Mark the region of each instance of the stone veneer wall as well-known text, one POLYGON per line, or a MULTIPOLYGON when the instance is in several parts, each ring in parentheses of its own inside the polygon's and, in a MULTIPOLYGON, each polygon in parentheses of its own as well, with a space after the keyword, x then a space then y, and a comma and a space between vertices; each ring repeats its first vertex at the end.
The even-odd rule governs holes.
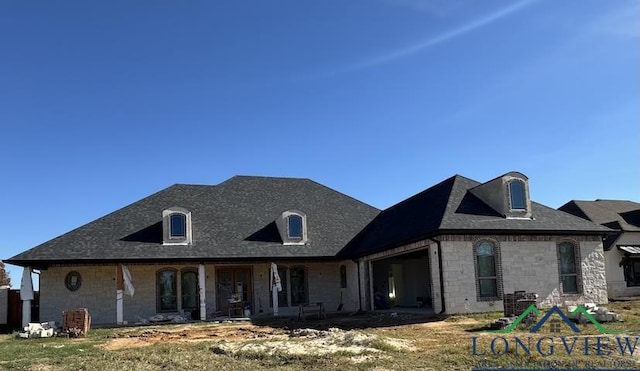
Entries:
POLYGON ((498 241, 501 250, 503 287, 506 294, 520 289, 540 294, 539 304, 548 305, 581 302, 607 303, 607 292, 604 259, 601 240, 596 236, 575 236, 571 237, 549 236, 511 236, 449 235, 438 237, 442 241, 443 269, 446 313, 503 311, 502 301, 477 301, 473 246, 474 242, 485 237, 498 241), (580 249, 583 293, 576 295, 562 295, 559 290, 560 284, 558 266, 557 243, 566 239, 579 243, 580 249))
MULTIPOLYGON (((54 321, 61 323, 62 311, 80 308, 88 308, 93 324, 114 324, 116 320, 116 265, 108 266, 55 266, 41 272, 40 279, 40 317, 42 321, 54 321), (80 289, 74 292, 68 290, 65 286, 65 277, 71 271, 78 271, 83 279, 80 289)), ((307 271, 307 278, 309 302, 323 301, 326 311, 335 311, 340 303, 340 292, 343 292, 343 311, 352 311, 358 309, 357 265, 351 261, 342 262, 282 264, 282 266, 306 267, 307 271), (339 270, 341 263, 347 267, 347 289, 341 289, 339 270)), ((198 270, 198 264, 172 264, 158 265, 126 264, 130 271, 136 294, 132 297, 125 295, 123 303, 123 320, 133 323, 156 314, 156 271, 165 268, 173 268, 179 271, 185 268, 198 270)), ((207 316, 216 311, 216 267, 251 267, 253 292, 252 315, 261 314, 267 315, 272 312, 270 307, 269 274, 270 264, 205 264, 206 281, 205 281, 207 316), (259 313, 261 307, 263 312, 259 313)), ((298 307, 280 307, 279 311, 281 315, 297 315, 298 307)), ((178 296, 181 288, 178 280, 178 296)))

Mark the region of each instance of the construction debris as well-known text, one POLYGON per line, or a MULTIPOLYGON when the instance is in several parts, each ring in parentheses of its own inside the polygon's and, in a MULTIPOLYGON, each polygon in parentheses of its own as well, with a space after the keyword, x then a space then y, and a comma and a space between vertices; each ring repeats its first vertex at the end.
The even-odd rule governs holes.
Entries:
MULTIPOLYGON (((610 311, 605 308, 598 307, 595 303, 587 303, 583 305, 583 306, 588 314, 592 316, 594 319, 600 323, 622 321, 621 315, 610 311)), ((580 312, 573 313, 579 306, 573 305, 568 307, 569 317, 574 321, 583 324, 589 322, 589 320, 585 314, 580 312)))
MULTIPOLYGON (((514 294, 504 294, 503 301, 505 317, 500 318, 489 325, 491 329, 501 329, 507 327, 513 323, 516 317, 520 316, 522 314, 532 305, 537 306, 537 300, 539 295, 535 293, 528 293, 525 291, 514 291, 514 294)), ((535 313, 531 312, 522 320, 527 324, 535 323, 537 318, 535 313)))
POLYGON ((45 322, 41 323, 29 323, 28 326, 24 327, 24 331, 19 332, 16 337, 23 338, 43 338, 50 337, 54 336, 55 332, 52 322, 45 322))

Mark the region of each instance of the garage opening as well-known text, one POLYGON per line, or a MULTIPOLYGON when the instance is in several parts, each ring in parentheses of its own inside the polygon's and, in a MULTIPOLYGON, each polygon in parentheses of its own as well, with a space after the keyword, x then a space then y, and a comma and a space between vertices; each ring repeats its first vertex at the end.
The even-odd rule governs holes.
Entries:
POLYGON ((429 249, 414 252, 383 259, 372 262, 373 295, 374 309, 409 308, 419 308, 432 309, 432 289, 429 256, 429 249))

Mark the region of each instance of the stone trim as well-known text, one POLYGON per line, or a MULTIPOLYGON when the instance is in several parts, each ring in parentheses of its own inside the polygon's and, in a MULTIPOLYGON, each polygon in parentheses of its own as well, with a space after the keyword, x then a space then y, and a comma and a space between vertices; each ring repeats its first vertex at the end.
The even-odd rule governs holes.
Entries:
POLYGON ((478 302, 486 302, 502 300, 503 294, 502 264, 500 244, 498 240, 486 237, 482 237, 473 241, 473 255, 475 276, 476 298, 478 302), (493 297, 482 297, 480 294, 480 283, 478 267, 478 245, 483 242, 490 242, 494 247, 494 255, 496 275, 496 282, 497 296, 493 297))

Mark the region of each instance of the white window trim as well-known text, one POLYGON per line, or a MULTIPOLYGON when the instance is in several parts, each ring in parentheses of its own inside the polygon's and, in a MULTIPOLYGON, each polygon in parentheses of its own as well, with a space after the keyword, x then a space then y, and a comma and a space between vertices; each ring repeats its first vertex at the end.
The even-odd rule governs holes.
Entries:
POLYGON ((307 218, 306 214, 300 211, 296 210, 288 210, 284 211, 276 221, 277 226, 282 240, 284 245, 304 245, 308 242, 307 223, 307 218), (289 232, 289 222, 288 218, 293 215, 301 217, 302 223, 302 238, 294 237, 290 237, 289 232))
POLYGON ((162 213, 163 235, 163 245, 188 245, 192 244, 192 233, 191 212, 181 207, 172 207, 164 210, 162 213), (185 218, 185 237, 173 236, 171 234, 171 216, 175 214, 182 214, 185 218))

